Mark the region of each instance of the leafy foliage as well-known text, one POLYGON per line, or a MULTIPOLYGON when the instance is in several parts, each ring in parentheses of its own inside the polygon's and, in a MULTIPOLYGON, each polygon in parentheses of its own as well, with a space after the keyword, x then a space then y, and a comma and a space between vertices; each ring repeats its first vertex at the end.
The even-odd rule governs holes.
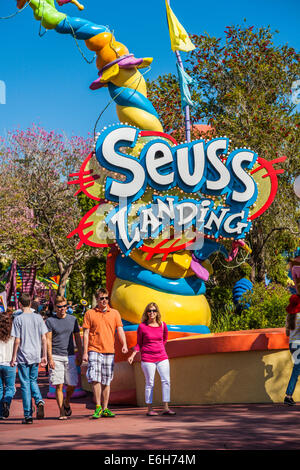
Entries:
MULTIPOLYGON (((275 200, 267 212, 255 220, 247 240, 252 249, 252 254, 248 262, 252 269, 250 277, 253 283, 263 281, 266 272, 271 271, 275 278, 283 282, 283 276, 274 271, 274 252, 277 247, 285 251, 297 246, 299 235, 297 220, 299 216, 298 200, 292 188, 292 181, 300 173, 299 150, 300 139, 299 126, 299 116, 291 99, 291 85, 300 76, 299 55, 295 50, 287 45, 274 46, 274 34, 269 27, 256 28, 244 26, 226 26, 225 38, 215 38, 208 35, 190 35, 197 48, 187 55, 186 70, 193 79, 192 96, 195 106, 191 109, 192 131, 192 138, 198 137, 196 122, 210 124, 215 135, 228 136, 231 140, 231 148, 246 146, 267 160, 272 160, 284 155, 288 157, 281 167, 285 170, 284 174, 278 176, 279 186, 275 200)), ((165 130, 172 133, 179 141, 185 140, 184 133, 183 117, 180 111, 177 80, 175 75, 168 74, 160 77, 154 82, 149 83, 149 96, 153 101, 162 120, 165 130)), ((223 269, 215 272, 215 281, 223 286, 226 276, 223 269)), ((206 133, 201 136, 210 139, 212 135, 206 133)))
POLYGON ((279 284, 271 283, 267 286, 263 283, 256 283, 253 288, 253 292, 244 294, 243 303, 250 304, 249 308, 245 309, 239 314, 235 312, 232 301, 216 309, 214 303, 212 307, 212 322, 210 328, 212 332, 244 330, 271 328, 281 328, 285 326, 286 308, 288 304, 290 293, 288 289, 279 284))

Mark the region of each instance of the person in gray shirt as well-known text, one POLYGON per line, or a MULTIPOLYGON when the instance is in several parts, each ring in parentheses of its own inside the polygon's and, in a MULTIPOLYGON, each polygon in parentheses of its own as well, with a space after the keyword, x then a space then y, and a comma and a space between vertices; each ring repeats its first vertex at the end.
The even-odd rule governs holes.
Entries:
POLYGON ((18 375, 20 380, 24 415, 23 424, 32 424, 33 418, 32 398, 34 399, 37 409, 37 419, 44 419, 44 402, 37 382, 39 363, 43 366, 47 366, 47 353, 46 334, 48 330, 41 316, 31 310, 31 300, 30 295, 26 293, 22 293, 19 298, 19 302, 23 313, 14 318, 12 327, 11 336, 15 337, 12 358, 10 364, 13 368, 17 363, 18 367, 18 375))
POLYGON ((56 398, 60 414, 58 419, 63 420, 72 415, 70 404, 70 399, 78 382, 78 377, 77 366, 81 365, 83 352, 79 326, 76 317, 67 314, 67 302, 64 297, 58 296, 55 303, 56 316, 52 316, 45 321, 48 329, 47 338, 47 346, 49 366, 50 368, 49 374, 50 384, 56 387, 56 398), (73 337, 78 351, 77 358, 75 357, 73 337), (67 386, 65 400, 63 394, 63 387, 65 383, 67 386))

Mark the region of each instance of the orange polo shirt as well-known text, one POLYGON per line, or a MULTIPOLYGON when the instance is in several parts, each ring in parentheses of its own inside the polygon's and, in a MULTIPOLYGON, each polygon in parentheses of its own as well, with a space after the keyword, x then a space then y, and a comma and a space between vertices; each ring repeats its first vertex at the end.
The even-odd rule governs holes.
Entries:
POLYGON ((123 327, 121 317, 118 311, 107 306, 107 310, 104 312, 97 308, 87 310, 85 314, 82 327, 89 330, 89 338, 88 351, 95 351, 99 353, 108 353, 112 354, 116 351, 114 346, 115 338, 115 331, 117 327, 123 327))

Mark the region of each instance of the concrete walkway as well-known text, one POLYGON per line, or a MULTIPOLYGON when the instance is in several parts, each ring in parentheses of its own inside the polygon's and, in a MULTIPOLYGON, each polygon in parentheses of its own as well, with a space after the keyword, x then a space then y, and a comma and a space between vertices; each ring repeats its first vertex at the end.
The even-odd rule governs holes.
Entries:
MULTIPOLYGON (((146 417, 145 409, 130 407, 111 407, 117 415, 115 418, 94 420, 90 418, 94 408, 90 393, 86 398, 74 399, 72 403, 73 416, 65 421, 59 421, 56 400, 46 398, 45 419, 40 421, 34 420, 33 425, 21 425, 23 413, 19 384, 17 384, 17 393, 12 403, 10 417, 0 422, 0 450, 143 450, 156 450, 161 449, 180 450, 300 450, 300 405, 293 407, 286 407, 281 404, 249 404, 182 406, 173 408, 178 414, 174 417, 159 416, 155 417, 146 417)), ((48 380, 42 371, 39 380, 43 397, 48 393, 48 380)))

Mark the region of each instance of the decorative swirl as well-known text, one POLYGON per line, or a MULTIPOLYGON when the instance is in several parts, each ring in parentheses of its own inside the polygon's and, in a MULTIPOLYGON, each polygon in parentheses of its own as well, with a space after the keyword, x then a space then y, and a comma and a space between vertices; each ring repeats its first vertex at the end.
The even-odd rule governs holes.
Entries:
MULTIPOLYGON (((54 0, 31 0, 30 6, 33 10, 35 18, 47 29, 52 29, 61 34, 70 34, 75 40, 78 47, 77 40, 84 40, 87 48, 95 53, 98 76, 90 86, 93 91, 106 86, 115 105, 120 122, 127 123, 147 132, 151 131, 152 135, 164 131, 154 107, 147 97, 147 90, 145 80, 139 69, 149 67, 153 58, 136 58, 129 51, 125 45, 115 40, 114 35, 108 27, 96 24, 85 19, 69 17, 57 11, 54 5, 54 0)), ((149 259, 151 253, 145 254, 146 260, 119 259, 116 266, 117 276, 112 285, 113 290, 111 299, 114 306, 119 309, 123 319, 133 323, 138 323, 146 301, 157 301, 161 307, 167 322, 171 325, 177 325, 175 329, 182 331, 189 327, 193 332, 209 332, 207 326, 210 322, 210 311, 209 306, 203 294, 206 286, 202 280, 195 276, 194 272, 182 264, 182 260, 174 262, 165 254, 164 258, 157 261, 159 266, 156 274, 155 261, 149 259), (144 262, 149 264, 148 268, 142 266, 144 262), (170 271, 170 278, 164 277, 170 271)), ((82 175, 84 185, 81 189, 94 185, 97 175, 92 175, 90 170, 82 175)), ((87 215, 87 224, 82 226, 82 230, 92 230, 93 220, 89 220, 87 215)), ((92 232, 87 231, 85 235, 87 239, 92 232)), ((85 241, 81 239, 79 246, 85 241)), ((182 247, 186 247, 186 241, 182 247)))
POLYGON ((105 32, 110 33, 107 27, 101 25, 97 25, 87 20, 79 18, 73 17, 67 17, 57 25, 55 29, 58 33, 63 34, 71 34, 76 36, 76 39, 87 40, 98 34, 105 32))
MULTIPOLYGON (((130 124, 144 130, 159 131, 163 130, 154 107, 148 99, 145 80, 137 69, 147 67, 152 63, 152 58, 135 58, 122 43, 115 41, 113 33, 105 26, 96 24, 85 19, 70 17, 57 11, 54 5, 54 0, 31 0, 30 5, 34 12, 35 18, 47 29, 54 29, 61 34, 71 34, 75 40, 84 40, 87 47, 96 53, 96 62, 99 77, 91 84, 90 88, 95 90, 104 86, 108 86, 111 97, 117 100, 116 106, 118 116, 121 122, 130 124)), ((18 2, 18 7, 24 6, 25 2, 18 2)))
POLYGON ((135 262, 130 258, 125 258, 120 255, 116 258, 115 270, 116 276, 127 281, 129 281, 164 292, 172 294, 185 295, 197 295, 204 294, 206 290, 204 282, 199 281, 198 277, 194 276, 174 279, 168 278, 144 268, 135 262))

